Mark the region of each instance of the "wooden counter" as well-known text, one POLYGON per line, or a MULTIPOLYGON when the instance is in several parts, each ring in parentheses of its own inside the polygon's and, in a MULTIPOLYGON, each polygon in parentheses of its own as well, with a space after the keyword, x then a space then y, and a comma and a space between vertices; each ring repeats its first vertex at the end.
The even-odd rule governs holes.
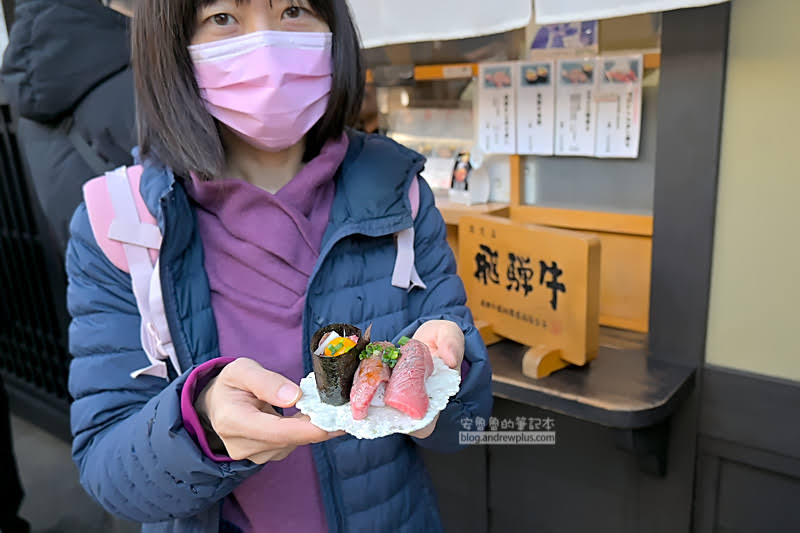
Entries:
POLYGON ((597 358, 584 367, 569 367, 539 380, 525 377, 521 371, 521 361, 526 348, 511 341, 505 341, 489 346, 489 354, 493 370, 493 391, 496 396, 545 409, 604 426, 622 429, 637 429, 653 426, 666 420, 676 409, 692 388, 696 369, 648 357, 647 352, 646 335, 608 328, 601 328, 600 350, 597 358))
POLYGON ((446 198, 436 197, 436 206, 442 215, 446 224, 449 225, 457 226, 462 216, 469 215, 498 215, 503 216, 508 214, 508 204, 489 202, 491 203, 479 204, 469 206, 448 201, 446 198))

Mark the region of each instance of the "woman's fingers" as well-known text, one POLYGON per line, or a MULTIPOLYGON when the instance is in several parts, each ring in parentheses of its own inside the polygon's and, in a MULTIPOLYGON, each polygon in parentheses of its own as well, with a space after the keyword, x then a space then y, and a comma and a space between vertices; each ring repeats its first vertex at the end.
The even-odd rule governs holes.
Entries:
MULTIPOLYGON (((328 440, 334 438, 346 435, 347 432, 339 430, 339 431, 328 432, 328 440)), ((310 417, 302 413, 298 412, 291 418, 293 418, 309 422, 310 424, 310 417)))
POLYGON ((282 442, 286 442, 289 445, 300 445, 312 443, 317 443, 326 441, 339 435, 334 435, 313 425, 307 420, 292 418, 278 417, 270 428, 266 429, 267 434, 276 434, 281 436, 282 442))
POLYGON ((235 460, 248 459, 258 462, 283 459, 297 446, 321 442, 337 437, 341 433, 330 433, 314 426, 306 416, 283 417, 276 413, 272 406, 293 407, 300 395, 300 388, 284 376, 267 370, 253 360, 239 359, 229 364, 208 384, 195 404, 203 407, 214 431, 221 440, 230 457, 235 460))
POLYGON ((271 405, 282 407, 292 407, 300 397, 301 393, 299 386, 283 376, 265 369, 258 363, 250 359, 242 358, 228 364, 220 375, 227 386, 251 392, 258 399, 271 405))
POLYGON ((257 464, 264 464, 268 462, 280 461, 286 458, 295 448, 289 449, 277 450, 256 454, 247 458, 257 464))
POLYGON ((459 365, 459 361, 463 358, 463 349, 464 351, 463 339, 459 346, 458 339, 446 338, 439 338, 437 341, 436 346, 432 351, 432 355, 440 358, 451 368, 455 368, 459 365))
POLYGON ((287 455, 298 446, 321 442, 340 436, 342 432, 327 432, 311 424, 306 417, 282 417, 276 414, 270 414, 257 410, 255 406, 248 408, 241 406, 224 411, 215 430, 223 441, 230 457, 235 460, 249 459, 258 462, 254 457, 265 458, 269 453, 289 450, 281 458, 287 455))
POLYGON ((451 321, 443 320, 433 320, 424 323, 418 328, 413 337, 418 340, 425 343, 430 347, 432 355, 441 359, 451 368, 457 369, 463 360, 464 354, 465 344, 463 332, 457 324, 451 321))
POLYGON ((280 460, 284 459, 298 447, 294 446, 288 446, 281 448, 265 447, 264 442, 249 439, 237 438, 230 441, 229 445, 228 456, 232 459, 237 461, 246 459, 258 464, 263 464, 269 461, 280 460))
POLYGON ((262 464, 278 456, 284 458, 297 448, 294 445, 282 448, 266 448, 264 442, 243 438, 233 438, 225 445, 230 458, 236 461, 247 459, 259 464, 262 464))
POLYGON ((410 433, 410 436, 415 437, 421 439, 425 439, 429 437, 434 431, 439 418, 439 414, 437 414, 434 419, 430 424, 423 428, 414 432, 410 433))
POLYGON ((201 401, 195 402, 207 406, 208 416, 214 431, 224 444, 230 458, 236 460, 248 459, 259 464, 283 459, 298 446, 325 441, 340 436, 342 432, 330 433, 315 426, 308 417, 299 413, 291 417, 284 417, 275 412, 273 406, 292 407, 300 397, 300 388, 285 377, 265 369, 252 359, 238 359, 225 367, 216 378, 209 383, 201 395, 201 401))
POLYGON ((236 403, 223 408, 218 414, 214 429, 223 439, 240 438, 257 441, 275 447, 295 446, 326 441, 339 435, 330 433, 319 428, 303 418, 284 417, 258 410, 254 404, 249 406, 236 403))

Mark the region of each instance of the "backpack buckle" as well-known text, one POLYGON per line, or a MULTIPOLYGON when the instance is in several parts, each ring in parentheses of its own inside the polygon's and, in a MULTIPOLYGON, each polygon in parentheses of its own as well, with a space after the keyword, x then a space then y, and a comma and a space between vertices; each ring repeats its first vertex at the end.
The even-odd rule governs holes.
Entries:
POLYGON ((148 322, 146 326, 147 331, 153 341, 154 341, 156 350, 160 356, 159 360, 166 360, 170 358, 172 343, 171 341, 165 342, 161 340, 153 322, 148 322))

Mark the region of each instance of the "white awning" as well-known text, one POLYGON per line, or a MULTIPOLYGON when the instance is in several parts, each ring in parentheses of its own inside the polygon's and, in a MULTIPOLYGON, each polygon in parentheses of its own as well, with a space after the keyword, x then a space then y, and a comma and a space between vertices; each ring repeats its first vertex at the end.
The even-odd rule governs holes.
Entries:
POLYGON ((4 52, 9 42, 8 38, 8 34, 3 11, 0 7, 0 66, 2 65, 4 52))
POLYGON ((529 24, 532 13, 532 0, 504 0, 500 3, 483 0, 349 0, 365 49, 393 44, 474 37, 504 32, 525 27, 529 24))
POLYGON ((696 7, 722 3, 729 0, 535 0, 535 16, 537 24, 545 24, 600 19, 638 14, 671 10, 690 7, 696 7))

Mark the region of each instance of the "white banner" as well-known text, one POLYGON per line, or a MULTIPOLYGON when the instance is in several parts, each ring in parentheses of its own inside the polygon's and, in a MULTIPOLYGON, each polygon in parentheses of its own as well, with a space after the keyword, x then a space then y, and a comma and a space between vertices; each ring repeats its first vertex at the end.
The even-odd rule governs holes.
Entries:
POLYGON ((365 49, 401 43, 468 38, 504 32, 527 26, 532 16, 531 0, 503 0, 501 9, 496 2, 482 0, 349 0, 365 49))
POLYGON ((645 13, 665 11, 690 7, 696 7, 722 3, 729 0, 535 0, 535 16, 537 24, 545 24, 584 20, 590 20, 601 19, 645 13))

